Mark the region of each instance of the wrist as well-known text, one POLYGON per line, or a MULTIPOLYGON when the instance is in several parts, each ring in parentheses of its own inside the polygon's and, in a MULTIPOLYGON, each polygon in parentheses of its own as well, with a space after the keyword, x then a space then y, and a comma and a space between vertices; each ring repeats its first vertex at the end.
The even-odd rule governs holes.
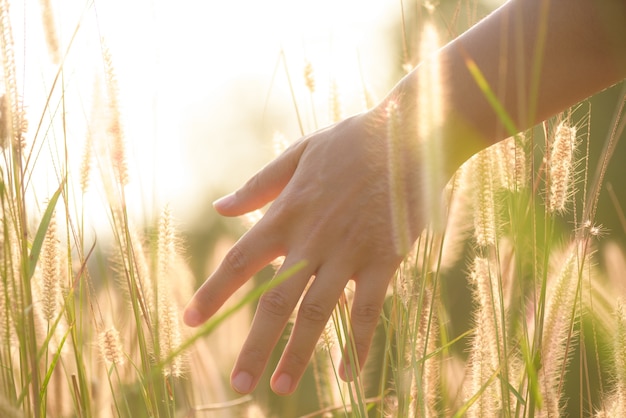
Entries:
MULTIPOLYGON (((429 164, 437 163, 440 179, 437 183, 442 187, 463 163, 476 153, 496 141, 488 136, 483 126, 492 111, 488 107, 483 96, 476 97, 476 92, 470 97, 451 89, 456 83, 452 78, 459 77, 459 73, 469 73, 462 62, 450 60, 451 52, 444 49, 440 53, 421 63, 409 74, 399 81, 386 97, 372 110, 370 118, 380 124, 388 123, 390 106, 394 106, 401 122, 399 127, 403 141, 408 141, 428 151, 426 155, 421 157, 427 159, 429 164), (433 69, 437 70, 439 74, 433 74, 433 69), (485 101, 485 105, 480 105, 479 101, 485 101)), ((475 83, 464 75, 466 83, 475 83)))

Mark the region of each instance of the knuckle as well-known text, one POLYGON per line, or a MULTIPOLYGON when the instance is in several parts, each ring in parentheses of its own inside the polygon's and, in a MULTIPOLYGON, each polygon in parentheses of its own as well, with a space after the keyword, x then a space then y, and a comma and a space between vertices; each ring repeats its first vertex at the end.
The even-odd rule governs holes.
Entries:
POLYGON ((300 352, 289 351, 284 353, 282 361, 289 369, 296 370, 302 370, 307 367, 310 360, 310 356, 302 355, 300 352))
POLYGON ((201 287, 194 297, 200 307, 205 310, 207 307, 218 306, 220 305, 220 301, 216 293, 212 291, 205 287, 201 287))
POLYGON ((223 265, 229 274, 237 276, 243 274, 247 268, 248 262, 247 257, 244 252, 237 246, 233 246, 230 250, 226 255, 223 261, 223 265))
POLYGON ((290 220, 302 213, 301 207, 297 198, 294 198, 294 193, 289 190, 285 190, 282 195, 273 202, 267 214, 277 220, 281 220, 278 224, 288 225, 290 220))
POLYGON ((369 340, 365 341, 357 339, 356 339, 354 343, 355 348, 357 355, 357 363, 363 364, 362 363, 365 359, 366 358, 370 348, 370 342, 369 340))
POLYGON ((352 321, 359 324, 367 324, 365 325, 375 324, 378 322, 380 315, 380 307, 374 304, 363 304, 365 305, 354 306, 352 310, 352 321))
POLYGON ((269 182, 268 181, 268 176, 266 172, 265 171, 261 171, 252 177, 250 181, 249 189, 256 192, 257 191, 262 190, 266 188, 269 182))
POLYGON ((248 179, 240 190, 240 191, 244 193, 249 192, 254 192, 254 191, 259 189, 262 185, 261 176, 262 178, 261 172, 258 172, 248 179))
POLYGON ((290 315, 293 309, 288 300, 282 292, 276 289, 272 289, 264 294, 259 301, 258 309, 263 312, 278 317, 286 317, 290 315))
POLYGON ((327 321, 327 317, 326 310, 323 305, 317 302, 307 302, 302 304, 299 310, 299 317, 305 320, 315 323, 324 323, 327 321))
POLYGON ((258 366, 259 365, 264 364, 268 357, 268 353, 260 348, 258 345, 249 345, 247 344, 243 346, 239 355, 240 360, 246 364, 258 366))

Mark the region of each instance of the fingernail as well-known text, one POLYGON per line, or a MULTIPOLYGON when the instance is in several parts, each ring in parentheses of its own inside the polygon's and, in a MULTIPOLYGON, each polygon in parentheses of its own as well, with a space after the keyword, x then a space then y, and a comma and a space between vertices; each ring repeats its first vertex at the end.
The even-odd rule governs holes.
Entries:
POLYGON ((276 380, 273 386, 274 391, 278 394, 287 394, 291 392, 292 382, 292 378, 287 374, 281 374, 276 380))
POLYGON ((252 382, 253 378, 250 374, 244 371, 240 371, 233 378, 231 382, 232 387, 236 391, 243 394, 250 392, 252 386, 252 382))
POLYGON ((199 312, 194 308, 189 308, 185 310, 183 317, 185 324, 189 326, 194 327, 198 326, 202 322, 200 312, 199 312))
POLYGON ((221 208, 227 207, 231 205, 234 199, 234 194, 232 193, 218 199, 213 202, 213 206, 216 207, 223 207, 221 208))

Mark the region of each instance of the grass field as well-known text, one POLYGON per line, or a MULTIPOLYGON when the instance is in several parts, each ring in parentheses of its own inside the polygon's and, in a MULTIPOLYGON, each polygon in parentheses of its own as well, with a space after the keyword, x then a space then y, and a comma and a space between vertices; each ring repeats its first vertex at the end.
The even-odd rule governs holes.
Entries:
MULTIPOLYGON (((229 386, 228 375, 249 328, 255 302, 264 290, 290 275, 267 281, 274 271, 268 267, 201 328, 189 329, 181 321, 182 308, 234 239, 262 213, 252 214, 239 225, 214 219, 196 221, 176 219, 171 206, 155 197, 161 182, 142 177, 129 154, 127 127, 137 109, 121 106, 123 68, 98 25, 97 3, 83 2, 60 22, 52 0, 20 3, 0 0, 0 52, 4 80, 0 105, 0 217, 2 252, 0 256, 0 415, 4 417, 297 417, 365 416, 370 417, 491 417, 626 416, 626 251, 626 203, 614 170, 623 156, 626 95, 624 83, 533 128, 478 153, 458 170, 445 189, 446 213, 440 224, 423 232, 391 283, 368 363, 357 379, 346 384, 336 372, 344 345, 350 348, 350 285, 335 310, 298 391, 287 398, 271 394, 267 376, 252 395, 238 396, 229 386), (13 24, 31 28, 29 42, 14 39, 13 24), (42 92, 35 103, 26 102, 33 90, 42 92)), ((391 46, 403 58, 393 70, 399 75, 482 16, 484 8, 471 0, 454 0, 437 5, 412 1, 398 4, 397 42, 391 46)), ((322 83, 314 61, 306 61, 297 69, 282 50, 273 82, 289 87, 288 117, 303 135, 345 116, 341 84, 330 77, 322 83)), ((438 103, 445 90, 434 72, 422 99, 431 113, 420 116, 437 128, 438 103)), ((364 110, 376 103, 366 75, 355 71, 360 90, 356 99, 364 110)), ((285 136, 278 133, 271 139, 277 153, 288 144, 285 136)), ((401 219, 402 195, 391 202, 401 219)), ((393 108, 389 108, 389 136, 393 140, 393 108)), ((397 246, 407 245, 399 227, 397 246)), ((264 142, 249 147, 269 148, 270 137, 264 142)), ((155 121, 145 131, 159 129, 155 121)))

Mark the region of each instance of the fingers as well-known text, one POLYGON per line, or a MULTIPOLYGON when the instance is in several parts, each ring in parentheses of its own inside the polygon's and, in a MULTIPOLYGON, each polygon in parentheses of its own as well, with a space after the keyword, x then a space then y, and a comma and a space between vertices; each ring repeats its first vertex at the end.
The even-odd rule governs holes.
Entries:
POLYGON ((221 214, 225 216, 238 216, 250 212, 263 206, 277 197, 287 184, 293 175, 306 144, 302 141, 298 141, 248 180, 240 189, 214 202, 215 209, 221 214))
POLYGON ((378 323, 386 295, 388 283, 395 270, 376 268, 370 270, 366 270, 359 274, 350 316, 351 333, 348 340, 348 344, 344 347, 343 358, 340 365, 339 374, 342 379, 347 381, 355 378, 363 367, 368 355, 374 333, 378 323), (358 365, 358 370, 352 370, 351 364, 358 365))
POLYGON ((277 367, 271 379, 271 386, 274 392, 281 395, 290 394, 296 389, 297 385, 306 369, 319 339, 338 300, 351 276, 351 271, 342 266, 335 266, 326 264, 318 272, 315 279, 300 305, 294 327, 291 336, 277 367))
POLYGON ((215 271, 196 292, 186 307, 183 317, 185 323, 190 326, 198 326, 214 314, 235 291, 253 275, 281 254, 279 243, 268 233, 265 222, 260 221, 257 225, 246 233, 229 251, 215 271))
MULTIPOLYGON (((272 390, 279 395, 291 394, 295 390, 307 367, 319 339, 348 281, 352 276, 347 268, 327 264, 321 267, 300 305, 295 324, 287 345, 271 379, 272 390)), ((233 370, 231 381, 233 388, 240 393, 248 393, 253 390, 264 370, 273 349, 277 343, 291 314, 314 271, 314 267, 307 267, 293 277, 265 294, 259 303, 251 330, 233 370)), ((348 356, 354 356, 353 361, 360 370, 366 360, 372 338, 379 319, 386 292, 388 279, 394 271, 377 269, 359 275, 351 315, 351 347, 345 348, 343 361, 339 371, 340 375, 346 381, 357 375, 358 371, 352 373, 348 356)), ((283 269, 299 260, 295 258, 285 263, 283 269)))
MULTIPOLYGON (((308 263, 305 267, 279 285, 267 291, 260 299, 251 329, 238 357, 231 376, 231 384, 236 391, 244 394, 253 390, 264 370, 273 349, 282 334, 284 328, 288 321, 315 269, 313 263, 308 263)), ((288 256, 283 265, 279 270, 277 275, 301 261, 300 257, 288 256)))
MULTIPOLYGON (((184 315, 184 322, 191 326, 199 325, 215 313, 230 295, 255 273, 281 254, 277 234, 268 221, 262 220, 236 243, 215 271, 196 293, 186 308, 184 315)), ((250 179, 237 191, 216 201, 213 206, 224 216, 238 216, 259 208, 277 197, 292 177, 305 146, 304 139, 294 144, 250 179)))

